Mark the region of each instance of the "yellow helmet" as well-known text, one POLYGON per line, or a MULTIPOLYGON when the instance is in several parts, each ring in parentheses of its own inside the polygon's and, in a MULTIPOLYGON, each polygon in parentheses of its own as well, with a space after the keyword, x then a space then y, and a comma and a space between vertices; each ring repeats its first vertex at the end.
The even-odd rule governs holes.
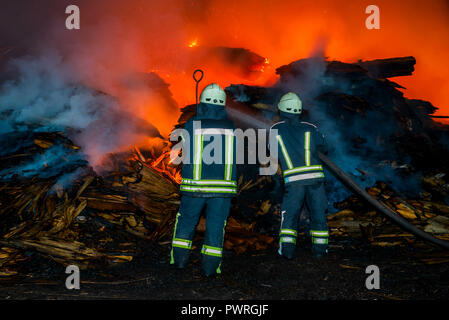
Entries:
POLYGON ((203 90, 200 96, 200 102, 205 103, 217 105, 225 106, 226 102, 226 94, 224 90, 217 84, 216 83, 212 83, 212 84, 207 85, 203 90))
POLYGON ((299 97, 295 93, 291 92, 288 93, 282 96, 278 104, 278 109, 283 112, 295 114, 301 114, 302 112, 302 103, 299 97))

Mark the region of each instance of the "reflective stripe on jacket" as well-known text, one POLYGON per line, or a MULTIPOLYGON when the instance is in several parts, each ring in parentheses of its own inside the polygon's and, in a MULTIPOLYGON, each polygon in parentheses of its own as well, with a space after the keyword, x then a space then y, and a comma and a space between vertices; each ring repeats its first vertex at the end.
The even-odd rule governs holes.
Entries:
POLYGON ((317 151, 327 153, 327 146, 324 137, 318 130, 316 126, 310 123, 287 119, 273 125, 270 129, 277 129, 276 139, 278 144, 278 154, 282 170, 285 183, 297 182, 310 183, 324 179, 324 173, 321 161, 318 156, 317 151))
POLYGON ((190 140, 188 144, 190 148, 188 163, 184 163, 181 174, 182 180, 180 187, 181 194, 202 197, 232 197, 237 193, 236 164, 236 143, 234 133, 234 124, 226 117, 225 107, 200 103, 197 115, 186 122, 184 129, 188 131, 190 140), (211 162, 204 159, 206 155, 211 155, 213 159, 218 160, 211 162), (200 128, 194 125, 194 121, 200 124, 200 128), (214 156, 217 151, 217 157, 214 156), (218 156, 221 151, 221 157, 218 156))

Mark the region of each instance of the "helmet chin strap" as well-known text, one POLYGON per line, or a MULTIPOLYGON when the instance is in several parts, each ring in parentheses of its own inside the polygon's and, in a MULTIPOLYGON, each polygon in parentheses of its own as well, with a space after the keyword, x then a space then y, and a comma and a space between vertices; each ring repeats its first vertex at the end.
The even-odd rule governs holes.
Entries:
POLYGON ((196 84, 196 100, 195 100, 197 108, 198 108, 198 90, 199 82, 203 79, 204 73, 201 69, 196 69, 193 74, 193 79, 195 80, 196 84), (196 75, 197 73, 201 73, 201 77, 198 79, 197 80, 196 75))

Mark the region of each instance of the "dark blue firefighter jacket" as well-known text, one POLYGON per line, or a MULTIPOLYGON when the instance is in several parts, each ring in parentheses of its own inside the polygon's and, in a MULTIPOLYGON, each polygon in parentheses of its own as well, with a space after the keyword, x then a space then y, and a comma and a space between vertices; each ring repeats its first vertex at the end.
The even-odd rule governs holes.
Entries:
POLYGON ((281 112, 281 121, 273 125, 270 129, 277 129, 276 139, 278 148, 278 154, 285 184, 293 183, 302 184, 314 184, 324 179, 324 173, 321 160, 319 158, 317 152, 327 153, 328 148, 323 135, 321 134, 316 126, 310 123, 301 121, 298 115, 281 112))
POLYGON ((190 151, 186 153, 182 170, 182 181, 180 187, 181 194, 197 197, 233 197, 237 192, 236 165, 236 143, 234 133, 234 126, 227 116, 225 107, 211 104, 199 103, 197 111, 197 115, 187 121, 184 128, 188 133, 187 137, 183 137, 184 146, 190 151))

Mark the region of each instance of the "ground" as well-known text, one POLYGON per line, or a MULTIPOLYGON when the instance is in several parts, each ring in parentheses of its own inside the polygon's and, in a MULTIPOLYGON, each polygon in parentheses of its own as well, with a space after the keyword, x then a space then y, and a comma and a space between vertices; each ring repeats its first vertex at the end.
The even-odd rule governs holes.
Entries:
POLYGON ((188 266, 181 271, 169 265, 170 244, 162 245, 147 243, 141 243, 141 254, 130 263, 107 268, 81 271, 81 290, 69 290, 65 288, 65 280, 67 276, 63 267, 46 259, 33 259, 35 265, 28 266, 33 276, 29 276, 8 281, 1 280, 0 299, 150 299, 154 300, 191 299, 220 299, 241 300, 256 299, 265 300, 280 299, 284 300, 297 299, 360 299, 364 300, 383 299, 447 299, 449 295, 449 263, 424 264, 424 258, 448 255, 443 250, 426 245, 414 246, 375 247, 355 239, 346 239, 334 242, 327 257, 318 260, 310 255, 310 246, 306 243, 299 243, 296 258, 289 260, 279 257, 274 246, 263 251, 249 252, 239 255, 231 251, 225 251, 221 275, 215 278, 205 278, 201 272, 199 247, 201 243, 197 242, 188 266), (380 270, 380 290, 368 290, 364 284, 368 275, 365 268, 370 265, 377 265, 380 270))

